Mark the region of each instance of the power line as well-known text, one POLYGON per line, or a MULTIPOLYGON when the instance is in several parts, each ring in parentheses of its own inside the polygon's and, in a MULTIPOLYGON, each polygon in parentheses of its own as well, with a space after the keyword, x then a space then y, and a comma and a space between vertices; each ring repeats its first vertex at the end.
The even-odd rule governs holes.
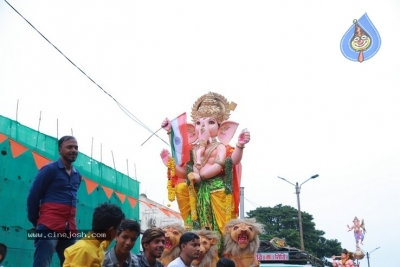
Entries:
MULTIPOLYGON (((4 1, 21 17, 38 33, 51 45, 66 59, 74 66, 92 82, 107 95, 116 102, 119 108, 130 118, 135 122, 153 134, 154 134, 154 132, 135 116, 119 102, 110 94, 106 91, 97 83, 80 68, 71 60, 59 49, 50 41, 32 24, 21 14, 9 3, 5 0, 4 1)), ((168 145, 169 145, 167 142, 156 134, 154 135, 158 137, 158 138, 168 145)))
POLYGON ((258 207, 262 207, 262 206, 244 197, 245 201, 246 200, 255 207, 258 208, 258 207))

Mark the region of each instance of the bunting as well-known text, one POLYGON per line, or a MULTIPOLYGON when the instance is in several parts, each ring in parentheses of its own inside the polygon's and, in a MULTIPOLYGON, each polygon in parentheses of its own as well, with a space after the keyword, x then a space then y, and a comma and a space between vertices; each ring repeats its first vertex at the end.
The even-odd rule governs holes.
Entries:
MULTIPOLYGON (((28 148, 11 139, 6 135, 0 132, 0 144, 9 138, 9 142, 13 159, 19 156, 28 150, 28 148)), ((136 205, 138 200, 134 198, 128 196, 122 193, 115 191, 112 189, 105 186, 101 186, 103 189, 108 199, 110 199, 113 193, 115 193, 121 202, 124 203, 127 197, 131 207, 134 208, 136 205)), ((38 152, 31 151, 35 164, 39 171, 42 167, 51 162, 49 159, 37 153, 38 152)), ((85 181, 87 193, 90 195, 99 185, 98 183, 91 180, 86 177, 81 177, 85 181)), ((144 202, 150 209, 152 209, 152 204, 144 202)))
POLYGON ((128 196, 128 200, 132 208, 134 208, 136 205, 137 201, 138 200, 128 196))
POLYGON ((141 202, 148 206, 148 208, 152 209, 152 205, 150 203, 143 201, 139 201, 141 202))
POLYGON ((182 219, 182 218, 179 213, 173 212, 169 212, 177 218, 180 219, 182 219))
POLYGON ((113 190, 107 187, 103 186, 102 187, 105 193, 108 198, 109 199, 110 199, 113 192, 113 190))
POLYGON ((28 150, 29 149, 25 147, 15 141, 11 139, 9 139, 11 149, 13 157, 14 158, 15 158, 19 156, 28 150))
POLYGON ((99 184, 85 177, 83 177, 81 178, 85 181, 87 192, 90 195, 97 187, 98 185, 99 184))
POLYGON ((37 168, 38 168, 39 171, 42 167, 52 161, 50 161, 50 160, 46 158, 35 152, 31 151, 37 168))
POLYGON ((124 194, 114 191, 114 192, 120 200, 122 204, 123 203, 124 203, 126 196, 124 194))
MULTIPOLYGON (((139 200, 140 202, 144 204, 149 208, 151 209, 156 208, 162 212, 164 214, 169 217, 172 215, 178 219, 182 219, 182 217, 179 212, 176 212, 172 210, 165 208, 163 207, 165 206, 151 204, 151 203, 141 200, 139 200)), ((134 203, 135 205, 136 203, 136 199, 134 203)), ((129 197, 128 198, 129 200, 129 197)), ((132 203, 131 204, 132 206, 132 203)))
POLYGON ((170 215, 169 211, 163 208, 159 208, 163 213, 169 217, 170 217, 170 215))
POLYGON ((0 143, 1 143, 7 139, 8 137, 5 135, 0 133, 0 143))
MULTIPOLYGON (((101 186, 103 189, 108 199, 110 199, 113 193, 115 193, 121 202, 122 203, 124 203, 127 196, 124 194, 116 191, 112 189, 105 186, 101 186)), ((85 181, 88 194, 90 194, 96 189, 99 184, 85 177, 82 178, 85 180, 85 181)), ((132 208, 134 208, 136 204, 137 200, 133 198, 128 196, 128 199, 132 208)))

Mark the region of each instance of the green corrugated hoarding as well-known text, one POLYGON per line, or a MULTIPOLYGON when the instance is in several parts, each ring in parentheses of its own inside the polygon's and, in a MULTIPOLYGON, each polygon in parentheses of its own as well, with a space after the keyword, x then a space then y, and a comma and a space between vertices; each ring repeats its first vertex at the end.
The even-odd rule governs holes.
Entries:
MULTIPOLYGON (((27 239, 26 232, 33 227, 27 218, 26 201, 30 186, 40 167, 48 161, 58 160, 58 139, 44 134, 22 125, 16 121, 0 116, 0 243, 6 244, 8 248, 6 259, 2 263, 3 267, 14 266, 32 266, 32 262, 34 250, 33 241, 27 239)), ((74 165, 80 172, 84 178, 78 192, 77 217, 78 229, 90 230, 93 211, 98 204, 106 202, 116 204, 122 208, 127 218, 139 221, 139 182, 95 160, 84 154, 80 153, 74 165)), ((59 260, 55 253, 52 266, 59 266, 59 260)), ((132 252, 138 253, 140 246, 137 242, 132 252)))

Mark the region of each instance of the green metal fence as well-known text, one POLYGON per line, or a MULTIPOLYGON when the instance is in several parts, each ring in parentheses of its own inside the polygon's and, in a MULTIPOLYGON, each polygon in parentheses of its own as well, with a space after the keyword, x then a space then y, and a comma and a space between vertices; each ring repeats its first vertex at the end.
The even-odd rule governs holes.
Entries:
MULTIPOLYGON (((27 218, 26 205, 26 198, 33 180, 44 161, 49 160, 53 161, 58 159, 58 139, 44 134, 27 127, 13 120, 0 116, 0 243, 6 244, 8 248, 6 259, 2 263, 3 267, 14 266, 32 266, 33 255, 34 251, 33 241, 27 239, 26 232, 33 227, 27 218)), ((122 208, 127 218, 139 221, 139 182, 95 160, 81 152, 73 166, 80 171, 84 178, 78 192, 77 217, 77 223, 78 229, 90 229, 93 211, 98 204, 106 202, 116 204, 122 208)), ((59 266, 59 260, 55 253, 52 266, 59 266)), ((138 241, 133 249, 133 253, 138 253, 140 246, 138 241)))

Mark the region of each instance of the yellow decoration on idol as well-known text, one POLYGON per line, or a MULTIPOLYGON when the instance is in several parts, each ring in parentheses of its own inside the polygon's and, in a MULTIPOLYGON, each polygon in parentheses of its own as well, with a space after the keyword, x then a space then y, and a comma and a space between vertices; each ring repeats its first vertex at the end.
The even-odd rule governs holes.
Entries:
POLYGON ((167 163, 168 167, 168 168, 170 171, 170 177, 168 178, 171 178, 175 176, 175 163, 174 158, 170 157, 172 158, 169 158, 167 163))
POLYGON ((193 172, 192 172, 188 174, 188 178, 190 182, 190 185, 188 186, 189 192, 189 203, 191 211, 191 218, 192 220, 196 220, 198 219, 196 206, 197 202, 196 192, 194 186, 194 181, 193 183, 194 176, 193 172))
POLYGON ((171 180, 175 175, 175 162, 173 158, 171 158, 173 157, 169 158, 167 163, 168 169, 168 175, 167 173, 168 179, 167 187, 168 191, 168 200, 170 201, 174 201, 175 199, 176 191, 174 186, 172 186, 172 182, 171 180))
POLYGON ((231 220, 232 218, 233 207, 232 202, 232 194, 227 194, 225 199, 226 215, 226 219, 225 219, 227 222, 231 220))

